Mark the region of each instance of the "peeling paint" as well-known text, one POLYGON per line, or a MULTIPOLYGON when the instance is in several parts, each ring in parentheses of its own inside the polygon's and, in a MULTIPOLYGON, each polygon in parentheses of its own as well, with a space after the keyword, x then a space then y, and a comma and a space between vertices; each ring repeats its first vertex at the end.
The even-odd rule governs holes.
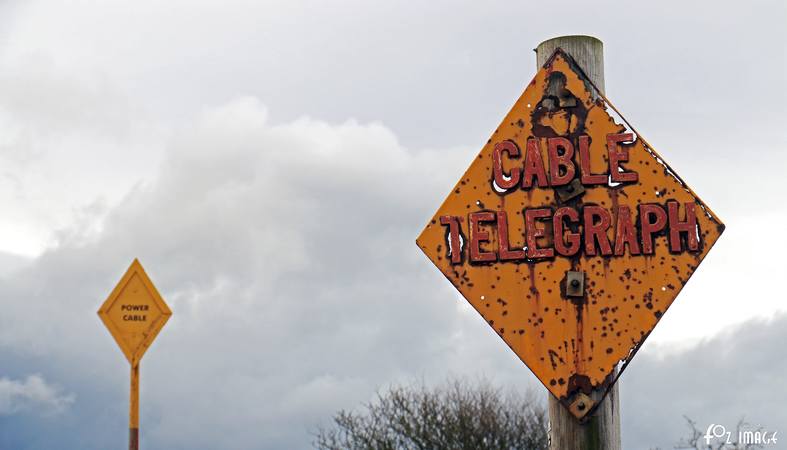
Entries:
MULTIPOLYGON (((724 225, 665 161, 620 114, 565 53, 558 49, 537 74, 416 240, 419 247, 541 381, 568 408, 575 412, 578 393, 607 392, 724 230, 724 225), (582 296, 568 295, 566 281, 567 272, 583 273, 582 296), (578 238, 580 249, 568 251, 566 246, 578 238), (457 227, 457 236, 452 240, 449 226, 457 227)), ((591 408, 582 408, 582 416, 591 408)))

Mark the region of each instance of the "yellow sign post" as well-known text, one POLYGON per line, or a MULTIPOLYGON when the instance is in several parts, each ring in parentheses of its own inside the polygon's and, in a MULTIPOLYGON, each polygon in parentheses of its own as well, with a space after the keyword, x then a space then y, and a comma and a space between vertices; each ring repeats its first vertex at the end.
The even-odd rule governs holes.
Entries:
POLYGON ((172 314, 169 308, 145 272, 139 261, 135 259, 125 274, 98 311, 99 316, 123 352, 131 366, 131 382, 129 428, 129 450, 137 450, 139 445, 139 363, 142 357, 172 314))

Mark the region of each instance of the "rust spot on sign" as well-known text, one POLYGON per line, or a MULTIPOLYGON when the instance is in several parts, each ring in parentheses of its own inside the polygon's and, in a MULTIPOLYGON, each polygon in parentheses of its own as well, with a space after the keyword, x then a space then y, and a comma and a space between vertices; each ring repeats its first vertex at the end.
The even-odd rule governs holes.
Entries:
POLYGON ((592 391, 605 393, 617 378, 616 365, 628 363, 723 231, 724 225, 627 122, 618 123, 611 113, 614 108, 604 96, 594 99, 592 84, 568 55, 559 48, 537 74, 417 239, 420 248, 557 398, 580 418, 594 405, 576 400, 592 391))

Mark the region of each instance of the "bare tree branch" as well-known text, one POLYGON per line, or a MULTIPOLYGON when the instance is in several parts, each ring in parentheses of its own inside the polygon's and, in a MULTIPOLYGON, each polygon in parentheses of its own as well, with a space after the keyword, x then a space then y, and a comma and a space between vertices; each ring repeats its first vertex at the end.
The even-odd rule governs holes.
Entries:
POLYGON ((363 412, 340 411, 333 417, 333 427, 319 429, 315 436, 314 447, 321 450, 474 450, 482 449, 497 450, 543 450, 547 448, 547 419, 545 409, 532 393, 503 392, 486 381, 471 383, 461 380, 450 380, 440 387, 429 388, 422 384, 406 386, 395 386, 377 395, 375 400, 363 406, 363 412))

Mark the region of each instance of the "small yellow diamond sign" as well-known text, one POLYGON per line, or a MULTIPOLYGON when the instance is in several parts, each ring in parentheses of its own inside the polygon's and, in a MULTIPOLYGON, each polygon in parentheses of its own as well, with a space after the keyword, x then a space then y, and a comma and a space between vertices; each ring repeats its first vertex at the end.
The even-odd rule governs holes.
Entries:
POLYGON ((145 272, 139 261, 135 259, 125 274, 98 311, 99 316, 114 338, 126 357, 133 367, 137 365, 147 349, 152 343, 171 315, 171 311, 145 272))

